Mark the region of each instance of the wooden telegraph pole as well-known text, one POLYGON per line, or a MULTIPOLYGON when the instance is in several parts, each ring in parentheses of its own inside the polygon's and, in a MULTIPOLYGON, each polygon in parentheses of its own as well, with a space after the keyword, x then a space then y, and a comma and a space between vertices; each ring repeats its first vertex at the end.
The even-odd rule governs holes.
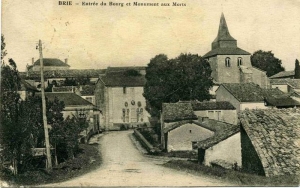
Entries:
POLYGON ((40 61, 41 79, 41 85, 42 103, 43 120, 44 128, 45 137, 46 149, 47 161, 46 168, 49 170, 53 169, 52 168, 52 163, 51 158, 50 147, 48 131, 47 121, 46 112, 45 90, 44 92, 45 85, 44 83, 43 66, 43 61, 42 46, 42 42, 43 41, 39 40, 39 49, 40 61))

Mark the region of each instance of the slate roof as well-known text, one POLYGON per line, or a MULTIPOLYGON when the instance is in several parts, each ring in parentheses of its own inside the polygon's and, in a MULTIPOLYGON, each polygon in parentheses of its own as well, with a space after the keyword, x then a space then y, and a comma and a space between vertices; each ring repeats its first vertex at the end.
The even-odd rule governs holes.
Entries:
POLYGON ((210 51, 203 56, 203 58, 207 58, 218 55, 250 55, 250 53, 237 47, 235 48, 217 48, 210 51))
MULTIPOLYGON (((43 58, 43 65, 46 66, 62 66, 69 67, 71 66, 67 64, 59 59, 55 58, 43 58)), ((38 61, 35 61, 33 65, 35 66, 39 66, 40 64, 40 59, 36 60, 38 61)))
POLYGON ((271 86, 272 85, 289 85, 294 88, 296 89, 300 89, 300 79, 293 79, 287 78, 283 78, 281 79, 270 79, 271 86))
POLYGON ((234 110, 236 109, 230 102, 226 101, 217 101, 215 102, 192 102, 192 107, 194 111, 207 110, 234 110))
MULTIPOLYGON (((58 100, 63 101, 66 107, 69 106, 93 106, 93 104, 77 95, 78 94, 72 93, 58 93, 46 92, 45 95, 48 99, 48 100, 53 101, 57 96, 58 100)), ((39 92, 37 95, 41 95, 39 92)))
POLYGON ((237 133, 240 131, 240 127, 236 125, 231 124, 215 120, 209 119, 207 121, 201 122, 193 121, 194 123, 199 124, 203 127, 213 131, 215 132, 215 134, 207 139, 202 141, 200 141, 193 145, 193 148, 196 149, 198 148, 207 149, 215 145, 237 133))
POLYGON ((222 41, 222 40, 225 41, 236 41, 236 39, 235 39, 230 35, 229 31, 225 18, 224 14, 222 13, 221 15, 219 27, 218 34, 216 38, 213 42, 222 41))
POLYGON ((300 112, 300 108, 288 108, 289 109, 246 110, 240 113, 239 117, 241 124, 251 141, 262 163, 266 176, 271 176, 289 174, 300 174, 300 112))
POLYGON ((106 75, 99 77, 106 86, 115 87, 143 87, 146 82, 145 76, 144 75, 132 76, 126 74, 125 71, 120 71, 122 72, 112 72, 106 74, 106 75))
POLYGON ((190 120, 197 119, 197 116, 194 114, 192 106, 190 102, 179 102, 175 103, 163 103, 162 106, 162 111, 165 123, 166 122, 172 122, 186 120, 190 120))
POLYGON ((235 98, 241 102, 263 102, 265 97, 276 97, 280 96, 284 94, 285 93, 276 88, 274 89, 264 89, 259 86, 259 85, 252 83, 224 83, 220 86, 222 86, 230 92, 235 98))
MULTIPOLYGON (((87 77, 87 76, 91 78, 99 78, 99 75, 101 75, 105 74, 106 69, 70 69, 66 70, 45 70, 44 73, 44 77, 45 79, 50 78, 67 78, 82 77, 87 77)), ((20 72, 20 76, 23 78, 30 79, 40 79, 40 71, 28 71, 27 73, 25 72, 20 72), (28 77, 27 75, 28 73, 28 77)))
POLYGON ((284 78, 289 78, 287 77, 292 78, 293 78, 295 74, 295 73, 294 69, 293 71, 283 71, 276 74, 268 78, 271 78, 269 79, 284 78))

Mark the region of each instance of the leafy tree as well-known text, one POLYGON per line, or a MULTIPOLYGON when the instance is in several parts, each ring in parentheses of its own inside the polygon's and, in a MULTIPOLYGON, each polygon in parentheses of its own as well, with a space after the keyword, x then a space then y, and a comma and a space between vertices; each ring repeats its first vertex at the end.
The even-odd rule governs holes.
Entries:
POLYGON ((298 59, 296 59, 295 62, 295 74, 294 78, 296 79, 300 79, 300 68, 298 59))
POLYGON ((3 33, 1 36, 1 59, 2 61, 4 57, 7 53, 5 49, 6 43, 4 41, 5 39, 3 33))
POLYGON ((276 58, 272 52, 273 51, 265 51, 259 50, 255 52, 251 56, 251 62, 252 66, 256 67, 262 70, 266 71, 267 76, 269 77, 278 73, 285 70, 280 59, 276 58))
POLYGON ((160 54, 151 59, 146 70, 146 79, 147 81, 144 87, 144 94, 143 94, 146 99, 147 104, 146 109, 151 115, 158 117, 161 109, 162 103, 167 102, 177 102, 180 100, 197 100, 201 101, 210 99, 209 89, 212 87, 213 83, 211 76, 211 69, 209 63, 198 55, 188 54, 182 54, 174 59, 168 59, 166 55, 160 54))

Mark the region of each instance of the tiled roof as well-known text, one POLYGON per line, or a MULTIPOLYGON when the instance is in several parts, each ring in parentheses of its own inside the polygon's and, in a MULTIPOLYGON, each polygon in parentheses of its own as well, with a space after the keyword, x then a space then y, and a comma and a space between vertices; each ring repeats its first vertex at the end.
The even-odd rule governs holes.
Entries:
POLYGON ((266 98, 265 100, 267 104, 267 106, 286 107, 295 107, 295 106, 299 107, 300 105, 300 103, 297 101, 288 96, 284 96, 282 97, 276 97, 266 98))
POLYGON ((177 121, 188 120, 197 119, 197 116, 194 114, 191 103, 189 102, 180 102, 176 103, 163 103, 162 106, 162 111, 165 123, 166 122, 173 122, 177 121))
POLYGON ((182 120, 184 121, 179 121, 173 124, 166 127, 164 127, 163 132, 165 133, 170 132, 170 131, 175 129, 185 124, 192 123, 194 122, 191 120, 182 120))
POLYGON ((300 174, 300 108, 290 108, 288 109, 283 109, 251 110, 246 110, 240 113, 239 117, 241 124, 251 141, 260 159, 265 172, 266 176, 271 176, 289 174, 300 174))
POLYGON ((289 77, 290 78, 294 77, 295 73, 294 69, 293 71, 283 71, 276 74, 268 78, 271 78, 269 79, 281 78, 285 78, 289 77))
POLYGON ((210 51, 203 56, 205 58, 206 58, 218 55, 250 55, 250 53, 237 47, 235 48, 217 48, 210 51))
POLYGON ((87 96, 94 95, 94 93, 95 85, 82 85, 84 86, 80 86, 82 87, 80 92, 82 96, 87 96))
POLYGON ((125 71, 120 71, 122 72, 112 72, 108 73, 104 76, 101 76, 100 78, 106 86, 115 87, 143 87, 146 82, 145 76, 144 75, 140 75, 134 76, 127 75, 125 71))
MULTIPOLYGON (((46 92, 45 95, 48 99, 48 100, 53 101, 57 96, 58 100, 59 100, 64 102, 65 106, 93 106, 93 104, 77 95, 78 94, 72 93, 58 93, 46 92)), ((38 95, 41 95, 39 92, 38 95)))
POLYGON ((284 94, 283 92, 276 88, 277 89, 264 89, 260 87, 260 86, 253 83, 225 83, 220 86, 222 86, 228 90, 235 98, 241 102, 263 102, 265 97, 277 97, 284 94))
POLYGON ((202 122, 198 122, 194 121, 194 122, 199 124, 203 127, 213 131, 216 133, 211 137, 205 140, 198 142, 192 146, 194 147, 192 148, 199 148, 206 149, 211 147, 215 145, 237 133, 240 131, 240 127, 236 125, 230 124, 223 122, 209 119, 209 120, 202 122))
POLYGON ((54 87, 52 88, 52 92, 61 92, 65 93, 68 92, 74 92, 74 86, 62 86, 60 87, 54 87))
POLYGON ((147 68, 144 66, 127 66, 125 67, 108 67, 107 69, 107 73, 112 72, 122 72, 128 70, 133 70, 131 69, 136 70, 144 70, 147 68))
POLYGON ((27 90, 32 91, 38 91, 36 87, 32 85, 23 79, 20 80, 21 84, 21 90, 24 90, 29 91, 27 90))
POLYGON ((192 102, 192 106, 194 111, 207 110, 234 110, 236 109, 230 102, 226 101, 218 101, 216 102, 192 102))
MULTIPOLYGON (((59 59, 55 58, 43 58, 43 65, 46 66, 64 66, 69 67, 71 66, 65 63, 59 59)), ((34 62, 34 66, 38 66, 40 65, 40 61, 38 58, 38 60, 34 62)))
POLYGON ((300 79, 293 79, 287 78, 283 78, 281 79, 270 79, 271 86, 272 85, 289 85, 294 88, 296 89, 300 89, 300 79))
MULTIPOLYGON (((91 78, 99 78, 99 75, 101 75, 105 74, 106 69, 70 69, 66 70, 54 70, 44 71, 44 77, 45 79, 50 78, 64 78, 83 77, 87 77, 87 76, 91 78)), ((40 79, 40 71, 28 71, 28 73, 25 72, 21 72, 20 75, 22 77, 28 79, 40 79)))

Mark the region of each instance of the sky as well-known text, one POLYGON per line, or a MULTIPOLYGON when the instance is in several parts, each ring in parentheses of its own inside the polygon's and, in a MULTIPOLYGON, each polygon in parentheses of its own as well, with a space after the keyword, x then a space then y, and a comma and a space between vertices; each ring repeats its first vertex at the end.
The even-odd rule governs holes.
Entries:
POLYGON ((11 58, 15 60, 20 71, 25 71, 27 64, 31 64, 33 57, 36 61, 39 57, 39 53, 36 47, 38 40, 43 40, 43 58, 58 58, 62 60, 68 57, 68 62, 72 69, 101 69, 110 66, 146 66, 154 56, 162 53, 171 58, 177 57, 181 53, 187 53, 198 54, 202 56, 210 50, 212 41, 216 38, 221 14, 223 11, 231 35, 236 39, 239 47, 251 53, 258 50, 271 51, 281 60, 286 70, 293 70, 296 58, 300 59, 300 0, 251 0, 123 0, 100 0, 90 1, 72 0, 72 6, 66 6, 58 5, 58 0, 2 0, 1 30, 5 37, 7 55, 4 59, 11 58), (130 2, 146 2, 169 3, 175 2, 184 4, 187 6, 168 6, 148 7, 126 6, 130 2), (82 6, 82 2, 89 2, 106 3, 106 6, 82 6), (109 6, 109 2, 124 3, 124 6, 109 6))

